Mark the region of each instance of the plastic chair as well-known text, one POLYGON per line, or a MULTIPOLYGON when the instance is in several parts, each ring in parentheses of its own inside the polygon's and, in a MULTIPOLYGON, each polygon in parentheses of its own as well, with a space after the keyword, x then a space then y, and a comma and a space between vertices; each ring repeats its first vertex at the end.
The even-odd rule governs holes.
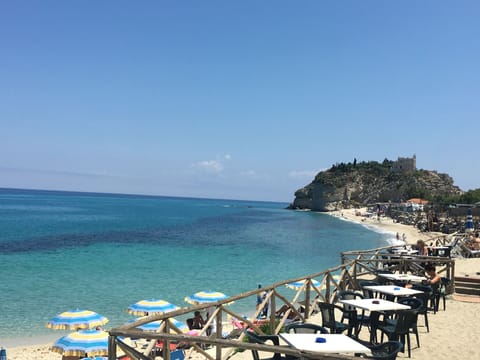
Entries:
POLYGON ((392 281, 387 278, 380 276, 380 274, 393 274, 393 272, 389 270, 383 269, 381 270, 379 270, 375 271, 375 272, 377 276, 375 281, 380 285, 386 285, 392 282, 392 281))
POLYGON ((358 283, 362 291, 365 298, 374 298, 376 297, 374 292, 371 290, 366 289, 363 287, 368 286, 374 286, 379 285, 379 283, 375 281, 366 280, 362 280, 358 282, 358 283))
POLYGON ((296 322, 286 325, 285 330, 286 334, 291 332, 296 333, 315 333, 328 334, 328 330, 325 328, 321 326, 315 324, 309 323, 296 322))
MULTIPOLYGON (((358 337, 358 335, 361 330, 362 325, 370 326, 370 317, 365 315, 365 311, 362 310, 361 314, 358 313, 356 308, 348 304, 343 304, 343 313, 341 321, 342 322, 346 319, 348 319, 350 325, 355 331, 355 337, 358 337)), ((363 295, 354 291, 347 290, 339 292, 338 297, 341 300, 358 299, 363 299, 364 297, 363 295)))
MULTIPOLYGON (((415 312, 416 316, 415 321, 410 330, 416 337, 417 346, 420 347, 418 328, 417 325, 419 312, 422 310, 423 306, 423 302, 420 298, 410 297, 402 297, 397 300, 398 303, 410 306, 411 310, 415 312)), ((395 319, 391 320, 387 320, 387 324, 389 321, 393 321, 393 323, 397 320, 395 319)))
POLYGON ((427 302, 425 303, 427 307, 430 307, 436 314, 435 307, 435 302, 433 294, 434 288, 433 286, 427 285, 413 284, 412 287, 412 289, 418 290, 428 294, 429 296, 429 302, 427 302))
POLYGON ((396 320, 397 320, 395 324, 389 324, 381 325, 377 328, 382 332, 382 341, 383 339, 383 334, 387 334, 389 341, 396 341, 400 340, 405 346, 405 339, 407 343, 408 353, 408 357, 411 358, 411 352, 410 331, 415 321, 417 314, 412 310, 400 310, 396 312, 396 320))
MULTIPOLYGON (((271 341, 275 346, 279 346, 279 337, 275 335, 259 335, 251 331, 245 330, 244 333, 250 342, 255 343, 261 344, 265 344, 266 341, 271 341)), ((257 350, 252 349, 251 351, 254 360, 260 360, 259 354, 257 350)), ((268 359, 275 360, 279 360, 284 359, 281 355, 280 353, 274 353, 273 357, 268 359)), ((264 360, 266 359, 261 359, 264 360)))
POLYGON ((425 292, 421 292, 423 293, 414 294, 413 297, 422 300, 422 306, 421 308, 417 310, 418 314, 419 315, 423 315, 424 317, 424 323, 428 333, 429 331, 428 310, 428 302, 431 301, 431 297, 432 297, 431 293, 425 292))
POLYGON ((339 334, 347 330, 351 331, 351 326, 335 320, 335 309, 339 310, 343 313, 343 308, 334 304, 322 302, 319 302, 318 305, 321 313, 322 321, 322 326, 326 328, 330 329, 330 333, 335 334, 339 334))
POLYGON ((432 294, 434 301, 434 312, 438 311, 439 309, 440 299, 443 299, 443 309, 445 312, 446 308, 446 297, 447 289, 450 284, 451 280, 450 279, 446 277, 442 277, 441 280, 440 285, 437 287, 433 287, 433 294, 432 294))
POLYGON ((368 345, 373 355, 362 355, 363 358, 382 360, 396 360, 398 352, 403 350, 404 345, 400 342, 396 341, 390 341, 375 345, 368 345))

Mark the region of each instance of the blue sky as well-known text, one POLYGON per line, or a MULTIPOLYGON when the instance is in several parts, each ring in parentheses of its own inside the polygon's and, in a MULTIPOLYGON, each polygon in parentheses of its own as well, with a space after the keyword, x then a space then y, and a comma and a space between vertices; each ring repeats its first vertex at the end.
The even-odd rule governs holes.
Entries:
POLYGON ((480 90, 480 4, 476 1, 207 1, 0 1, 0 187, 70 190, 260 200, 293 201, 295 190, 309 183, 317 172, 340 162, 392 159, 416 154, 418 167, 450 174, 461 190, 480 188, 480 90))

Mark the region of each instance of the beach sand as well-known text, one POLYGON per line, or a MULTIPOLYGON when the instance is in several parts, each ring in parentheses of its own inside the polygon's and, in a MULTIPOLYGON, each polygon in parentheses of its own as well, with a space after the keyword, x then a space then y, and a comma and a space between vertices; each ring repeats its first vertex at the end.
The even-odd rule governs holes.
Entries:
MULTIPOLYGON (((446 311, 440 310, 436 314, 428 313, 430 330, 428 334, 423 324, 423 316, 419 320, 420 348, 416 346, 415 337, 411 335, 412 345, 412 359, 480 359, 480 347, 478 343, 478 325, 480 321, 480 301, 460 301, 448 295, 446 311)), ((382 218, 380 222, 374 217, 367 219, 356 215, 356 211, 352 209, 330 213, 334 216, 342 217, 347 220, 378 228, 393 233, 405 234, 407 244, 414 244, 419 239, 429 241, 445 234, 439 233, 422 233, 411 226, 395 223, 390 218, 382 218)), ((61 355, 48 351, 52 343, 23 346, 16 346, 7 348, 7 355, 9 360, 34 360, 38 359, 53 360, 61 360, 61 355)), ((480 258, 473 259, 457 259, 455 263, 457 275, 474 274, 480 271, 480 258)), ((243 360, 252 359, 249 350, 235 355, 233 359, 243 360)), ((311 322, 322 322, 318 316, 311 318, 311 322)), ((407 352, 399 354, 398 358, 408 358, 407 352)), ((195 356, 195 360, 203 357, 195 356)), ((364 336, 369 331, 363 331, 364 336)))
POLYGON ((364 225, 365 226, 379 229, 386 232, 391 232, 394 236, 398 233, 401 238, 404 233, 406 242, 409 245, 416 244, 417 240, 423 239, 426 243, 440 237, 444 237, 446 234, 435 232, 421 232, 413 226, 401 224, 401 223, 394 222, 392 218, 385 217, 381 217, 380 222, 375 215, 371 217, 357 215, 359 214, 367 214, 367 208, 363 208, 359 209, 348 209, 339 211, 335 211, 328 213, 334 216, 349 221, 364 225))

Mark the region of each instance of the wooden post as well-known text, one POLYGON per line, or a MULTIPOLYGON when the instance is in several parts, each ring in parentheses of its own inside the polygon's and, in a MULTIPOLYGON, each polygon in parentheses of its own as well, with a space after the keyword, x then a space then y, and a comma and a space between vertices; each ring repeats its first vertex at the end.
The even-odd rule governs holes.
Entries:
MULTIPOLYGON (((164 360, 170 360, 170 340, 166 339, 163 339, 163 343, 162 356, 164 360)), ((164 328, 164 332, 166 333, 170 333, 169 328, 170 330, 170 323, 168 320, 164 320, 163 322, 165 326, 164 328)))
POLYGON ((271 329, 270 330, 272 334, 275 332, 276 312, 276 306, 275 295, 272 289, 271 291, 272 295, 270 298, 270 325, 271 329))
POLYGON ((308 304, 308 312, 307 310, 307 306, 306 306, 305 313, 305 319, 308 320, 309 318, 309 311, 311 295, 310 296, 311 286, 311 279, 308 279, 307 282, 305 292, 305 301, 306 305, 308 304))
POLYGON ((111 360, 115 360, 117 359, 116 348, 116 340, 115 342, 116 337, 111 335, 109 335, 108 340, 108 359, 111 360))
MULTIPOLYGON (((216 315, 216 337, 217 339, 221 339, 222 337, 222 318, 223 314, 221 310, 221 308, 219 308, 219 310, 216 315)), ((216 359, 221 359, 222 355, 222 347, 219 345, 217 345, 216 348, 216 359)))

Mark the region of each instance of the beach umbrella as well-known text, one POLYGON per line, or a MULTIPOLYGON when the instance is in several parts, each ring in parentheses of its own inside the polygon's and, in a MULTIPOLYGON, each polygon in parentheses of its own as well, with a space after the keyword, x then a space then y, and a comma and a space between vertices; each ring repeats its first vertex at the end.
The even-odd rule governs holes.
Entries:
MULTIPOLYGON (((305 279, 302 280, 286 284, 285 286, 291 289, 297 290, 304 286, 307 280, 305 279)), ((311 279, 311 284, 316 287, 318 287, 320 286, 320 282, 314 279, 311 279)), ((306 287, 305 288, 306 290, 306 287)))
POLYGON ((127 308, 127 312, 134 315, 139 316, 149 315, 154 314, 164 313, 172 311, 179 309, 179 307, 164 300, 152 299, 147 300, 141 300, 136 303, 131 305, 127 308))
POLYGON ((228 296, 220 292, 210 291, 201 291, 196 293, 189 296, 185 297, 184 301, 194 305, 215 302, 226 299, 230 296, 228 296))
POLYGON ((471 209, 468 209, 467 212, 467 216, 465 224, 465 232, 473 232, 474 230, 474 224, 473 220, 472 213, 471 209))
POLYGON ((73 310, 64 312, 54 317, 46 323, 47 328, 67 330, 88 329, 93 328, 104 325, 108 322, 107 318, 93 311, 87 310, 73 310))
MULTIPOLYGON (((153 321, 139 326, 136 327, 144 331, 156 331, 161 326, 162 322, 161 320, 157 321, 153 321)), ((188 326, 184 323, 174 318, 170 318, 169 321, 175 326, 183 333, 185 333, 189 331, 189 330, 188 326)), ((141 319, 144 319, 146 317, 142 317, 135 320, 130 321, 132 322, 137 321, 141 319)))
POLYGON ((108 360, 108 357, 98 356, 94 357, 90 357, 82 358, 79 360, 108 360))
POLYGON ((80 330, 69 334, 58 339, 50 349, 51 351, 59 353, 65 356, 100 356, 108 354, 108 333, 104 331, 92 329, 80 330))

